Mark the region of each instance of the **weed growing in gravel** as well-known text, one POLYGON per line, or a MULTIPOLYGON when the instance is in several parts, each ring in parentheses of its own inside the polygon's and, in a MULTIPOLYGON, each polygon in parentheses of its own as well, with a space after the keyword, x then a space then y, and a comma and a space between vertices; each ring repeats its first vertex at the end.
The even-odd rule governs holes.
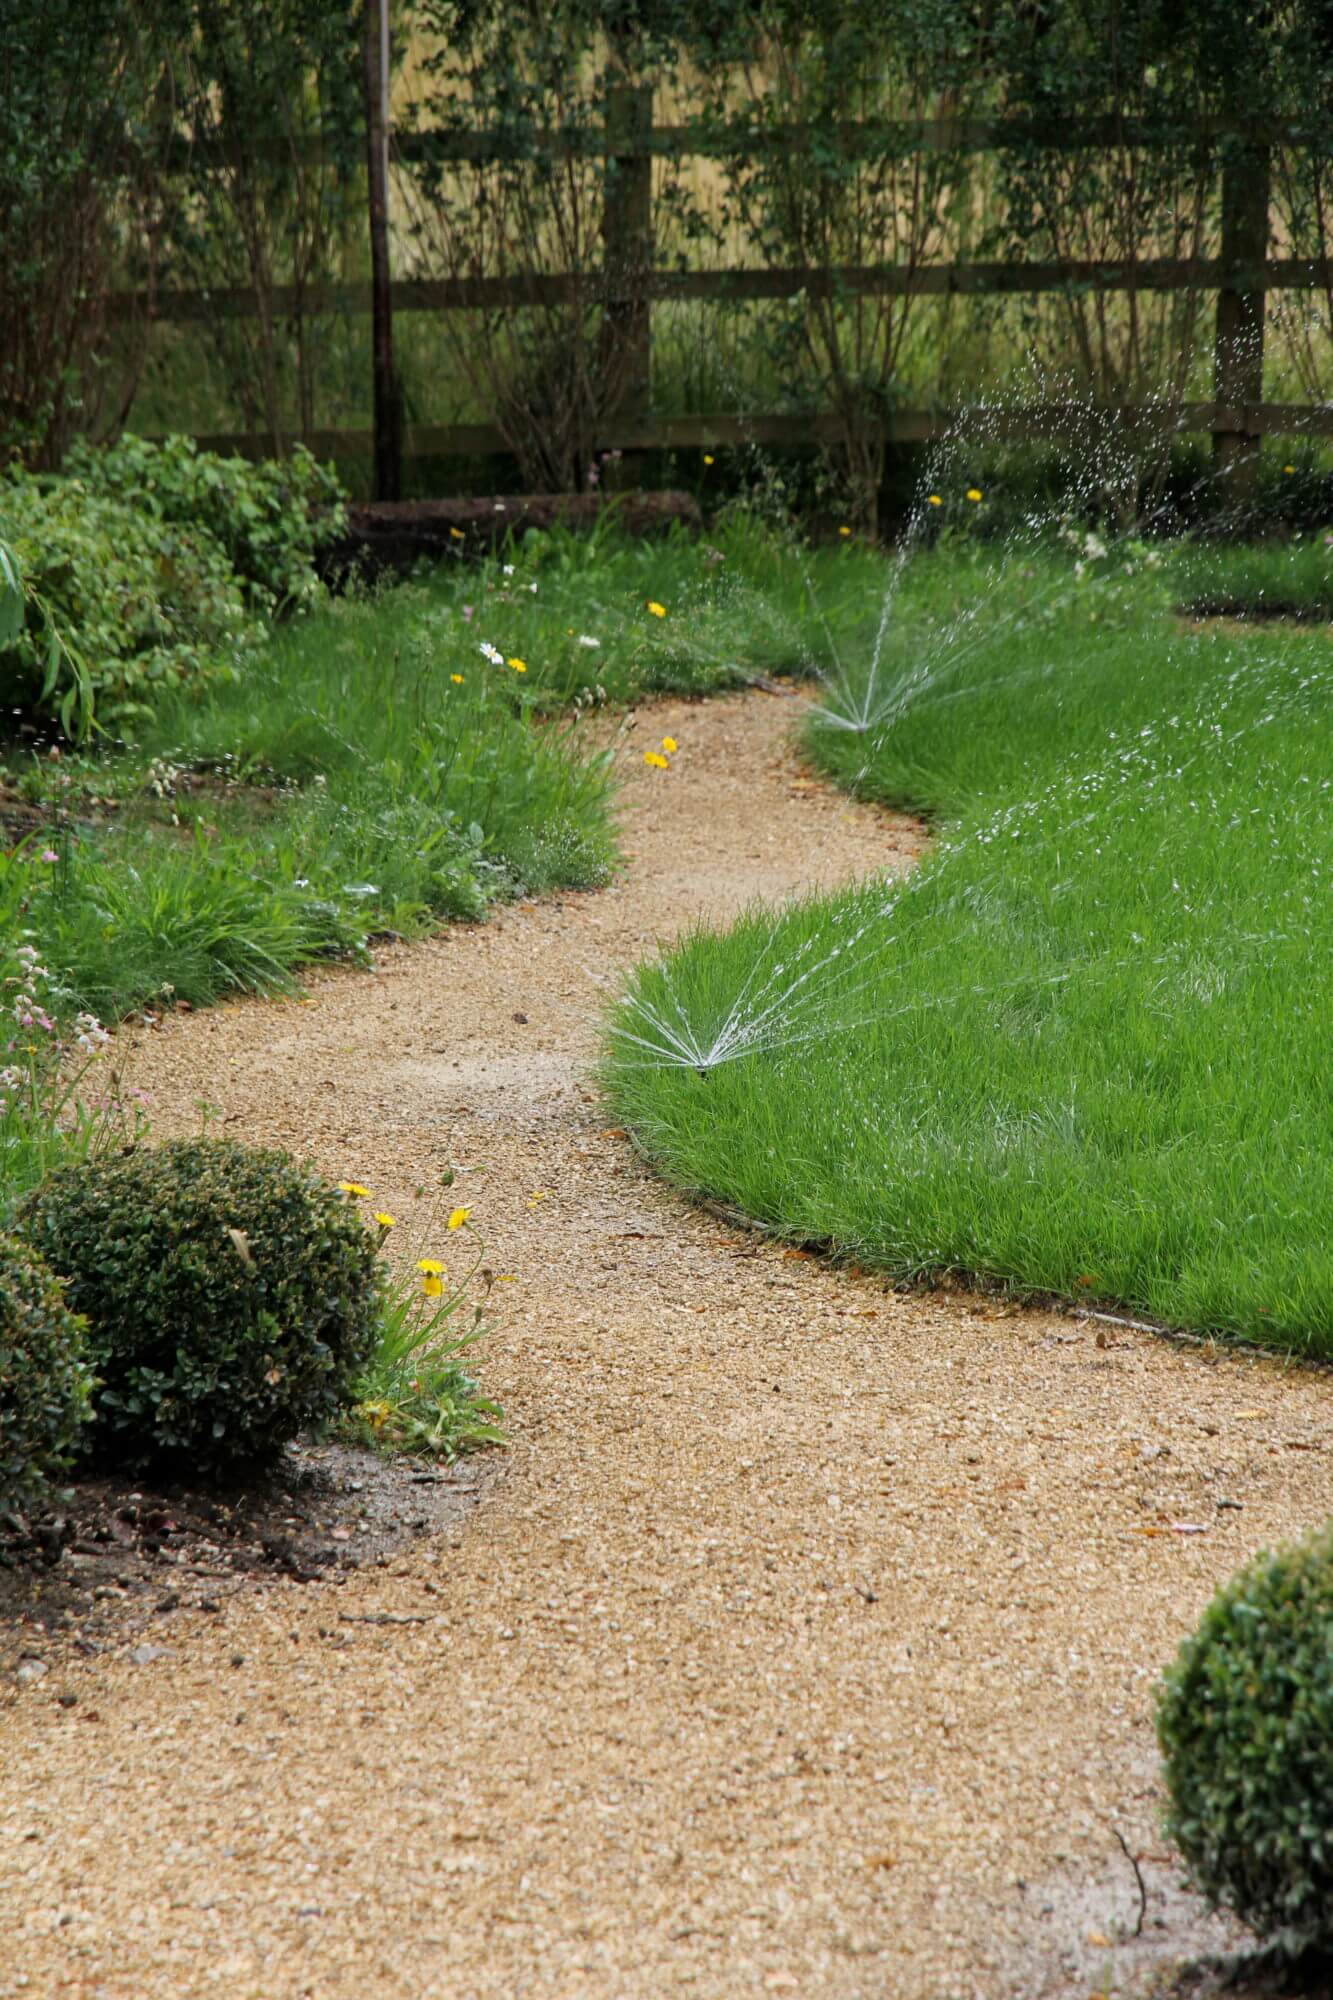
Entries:
MULTIPOLYGON (((405 1269, 400 1261, 388 1278, 375 1351, 354 1387, 343 1430, 376 1449, 417 1453, 451 1460, 463 1452, 505 1442, 501 1407, 483 1395, 470 1369, 470 1352, 485 1335, 483 1307, 475 1302, 475 1286, 483 1276, 484 1240, 470 1222, 471 1208, 453 1207, 442 1221, 439 1201, 417 1233, 419 1253, 405 1269), (467 1267, 460 1276, 441 1255, 427 1254, 421 1246, 447 1241, 454 1256, 462 1252, 467 1267)), ((340 1185, 349 1198, 368 1202, 374 1198, 364 1185, 346 1181, 340 1185)), ((397 1223, 383 1212, 374 1215, 383 1248, 397 1223)))

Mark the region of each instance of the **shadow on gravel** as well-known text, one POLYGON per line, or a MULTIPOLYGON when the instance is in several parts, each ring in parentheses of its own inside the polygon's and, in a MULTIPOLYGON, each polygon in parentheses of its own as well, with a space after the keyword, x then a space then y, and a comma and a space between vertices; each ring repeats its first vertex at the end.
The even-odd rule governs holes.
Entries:
POLYGON ((168 1644, 174 1614, 183 1610, 218 1612, 226 1598, 285 1578, 304 1583, 384 1562, 420 1537, 450 1529, 474 1508, 500 1469, 497 1455, 479 1455, 448 1466, 336 1444, 297 1445, 268 1474, 232 1489, 102 1478, 79 1481, 52 1516, 6 1535, 0 1523, 0 1675, 26 1683, 44 1677, 48 1664, 71 1649, 88 1657, 140 1637, 154 1644, 168 1644))
POLYGON ((1171 1983, 1158 1989, 1157 2000, 1333 2000, 1333 1962, 1326 1954, 1289 1963, 1271 1952, 1254 1952, 1200 1961, 1183 1970, 1171 1983))
POLYGON ((1188 1884, 1180 1857, 1156 1842, 1150 1850, 1131 1850, 1092 1881, 1079 1882, 1066 1875, 1017 1885, 1025 1920, 1027 1969, 1034 1997, 1078 1996, 1080 2000, 1333 2000, 1333 1961, 1320 1955, 1293 1962, 1272 1949, 1259 1949, 1253 1936, 1230 1916, 1212 1912, 1188 1884))

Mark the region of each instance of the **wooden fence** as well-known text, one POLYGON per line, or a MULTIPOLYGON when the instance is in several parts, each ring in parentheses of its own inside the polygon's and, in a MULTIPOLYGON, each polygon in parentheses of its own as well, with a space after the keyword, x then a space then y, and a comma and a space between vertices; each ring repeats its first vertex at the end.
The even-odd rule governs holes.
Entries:
MULTIPOLYGON (((1231 138, 1222 174, 1220 256, 1204 260, 1156 259, 1092 262, 983 261, 825 269, 756 267, 704 270, 654 268, 652 177, 656 158, 736 152, 737 131, 653 125, 651 89, 626 85, 610 92, 605 126, 572 131, 556 143, 608 161, 604 185, 605 301, 622 347, 624 389, 617 407, 602 419, 595 444, 604 449, 647 450, 749 443, 784 446, 833 442, 843 433, 836 415, 715 412, 661 419, 651 409, 652 308, 656 302, 688 300, 731 304, 789 298, 795 294, 1026 295, 1093 289, 1112 292, 1202 290, 1217 294, 1213 400, 1161 406, 1133 405, 1113 412, 1127 423, 1212 434, 1219 460, 1242 458, 1265 433, 1333 436, 1333 404, 1266 403, 1263 398, 1265 300, 1268 291, 1332 288, 1328 261, 1269 257, 1270 163, 1273 146, 1299 147, 1310 141, 1293 128, 1194 128, 1191 138, 1231 138)), ((850 125, 838 136, 849 152, 990 150, 1022 144, 1054 149, 1162 146, 1165 135, 1108 117, 1048 126, 1006 119, 894 121, 850 125)), ((511 277, 396 280, 388 291, 393 313, 555 304, 587 293, 587 277, 536 271, 511 277)), ((115 303, 121 314, 183 323, 257 314, 256 296, 245 287, 126 296, 115 303)), ((404 165, 428 158, 474 162, 504 157, 513 147, 483 132, 440 131, 399 134, 393 150, 404 165)), ((1055 435, 1087 423, 1087 406, 1048 402, 985 411, 986 434, 1013 440, 1055 435)), ((494 424, 453 424, 410 427, 400 441, 408 455, 475 455, 505 450, 505 439, 494 424)), ((373 287, 367 282, 275 289, 267 302, 273 315, 370 312, 373 287)), ((902 408, 885 416, 876 428, 889 443, 920 442, 951 434, 968 411, 902 408)), ((370 430, 315 430, 304 439, 320 456, 369 454, 376 440, 370 430)), ((204 446, 257 457, 273 448, 267 433, 201 434, 204 446)), ((789 125, 747 134, 748 145, 799 147, 809 134, 789 125)))

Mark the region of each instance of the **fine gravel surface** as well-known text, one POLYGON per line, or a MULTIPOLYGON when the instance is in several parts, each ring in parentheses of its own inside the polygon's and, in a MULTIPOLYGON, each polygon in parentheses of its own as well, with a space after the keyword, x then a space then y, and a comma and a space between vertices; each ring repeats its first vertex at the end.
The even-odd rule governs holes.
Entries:
POLYGON ((1153 1679, 1220 1580, 1252 1551, 1333 1513, 1329 1378, 960 1295, 911 1296, 724 1226, 648 1174, 588 1083, 599 1009, 620 971, 697 918, 913 861, 921 831, 809 781, 787 746, 796 702, 757 694, 642 712, 621 746, 630 864, 608 891, 506 910, 484 927, 383 954, 375 972, 322 971, 303 1002, 240 1004, 121 1035, 125 1069, 153 1093, 156 1133, 196 1130, 201 1098, 218 1107, 219 1129, 309 1152, 331 1176, 366 1182, 408 1235, 446 1165, 485 1237, 494 1284, 484 1380, 506 1406, 513 1445, 487 1498, 467 1522, 340 1582, 279 1580, 208 1615, 181 1606, 156 1646, 69 1657, 0 1696, 0 1993, 106 2000, 654 2000, 661 1994, 910 2000, 1138 1992, 1171 1958, 1229 1942, 1185 1894, 1158 1834, 1153 1679), (640 761, 665 732, 681 744, 668 773, 640 761))

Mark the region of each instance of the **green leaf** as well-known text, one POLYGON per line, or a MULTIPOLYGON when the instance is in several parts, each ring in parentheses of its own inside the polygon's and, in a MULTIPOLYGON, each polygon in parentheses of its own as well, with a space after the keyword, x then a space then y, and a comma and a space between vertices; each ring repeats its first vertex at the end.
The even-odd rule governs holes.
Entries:
POLYGON ((20 636, 25 622, 26 606, 22 575, 16 554, 0 540, 0 647, 12 646, 20 636))

